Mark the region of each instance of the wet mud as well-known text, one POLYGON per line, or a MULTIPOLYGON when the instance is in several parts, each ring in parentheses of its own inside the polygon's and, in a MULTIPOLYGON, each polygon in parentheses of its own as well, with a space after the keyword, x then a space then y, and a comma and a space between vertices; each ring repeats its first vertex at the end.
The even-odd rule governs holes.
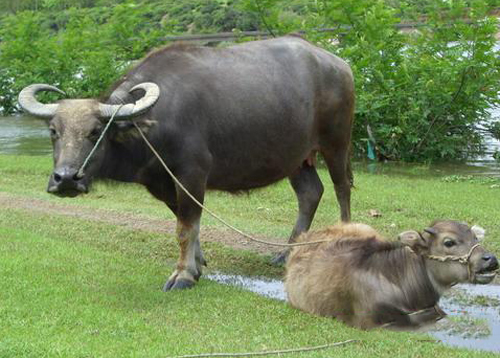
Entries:
MULTIPOLYGON (((500 352, 500 285, 480 285, 462 284, 453 288, 442 297, 440 305, 444 311, 449 315, 435 324, 424 327, 418 332, 427 332, 439 341, 447 345, 496 352, 500 352)), ((254 277, 248 277, 237 275, 231 275, 219 273, 213 273, 205 276, 205 278, 219 283, 238 287, 272 299, 287 300, 282 280, 254 277)))

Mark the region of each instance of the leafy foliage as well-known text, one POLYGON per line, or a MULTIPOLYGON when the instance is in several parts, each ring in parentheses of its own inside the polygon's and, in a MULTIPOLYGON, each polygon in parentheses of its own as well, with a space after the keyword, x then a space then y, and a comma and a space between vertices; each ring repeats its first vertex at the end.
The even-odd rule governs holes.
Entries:
POLYGON ((105 89, 133 62, 164 42, 162 38, 168 34, 252 30, 267 30, 276 35, 302 30, 308 39, 346 60, 352 66, 357 90, 357 109, 353 141, 356 155, 366 156, 367 142, 374 142, 379 159, 422 161, 466 158, 483 150, 479 125, 489 120, 488 108, 499 105, 498 88, 500 77, 500 58, 494 49, 497 19, 487 15, 500 0, 455 1, 427 0, 412 1, 400 0, 228 0, 144 1, 140 3, 118 0, 26 0, 18 2, 18 9, 35 8, 42 11, 22 11, 0 18, 0 111, 15 112, 17 93, 26 85, 37 82, 49 83, 64 89, 70 97, 96 96, 105 89), (400 32, 395 25, 405 21, 426 22, 417 31, 400 32), (371 139, 366 132, 369 125, 373 134, 371 139), (329 32, 319 31, 329 27, 329 32))
MULTIPOLYGON (((379 0, 346 0, 333 2, 324 0, 303 2, 307 7, 300 19, 300 24, 293 17, 290 25, 279 23, 275 28, 278 33, 281 28, 304 28, 307 38, 350 62, 355 78, 357 91, 357 109, 354 133, 354 143, 357 154, 365 154, 368 137, 367 128, 369 124, 376 142, 379 158, 412 161, 428 161, 444 159, 463 159, 482 151, 482 142, 478 125, 491 117, 488 109, 499 104, 498 85, 500 78, 500 58, 494 49, 497 20, 487 15, 489 7, 485 1, 461 2, 426 1, 426 26, 409 33, 400 32, 395 25, 402 21, 397 15, 403 11, 408 19, 418 20, 422 14, 421 9, 408 2, 399 1, 400 7, 396 9, 379 0), (332 28, 333 34, 317 30, 321 28, 332 28)), ((285 1, 280 4, 274 3, 278 9, 286 8, 285 1)))

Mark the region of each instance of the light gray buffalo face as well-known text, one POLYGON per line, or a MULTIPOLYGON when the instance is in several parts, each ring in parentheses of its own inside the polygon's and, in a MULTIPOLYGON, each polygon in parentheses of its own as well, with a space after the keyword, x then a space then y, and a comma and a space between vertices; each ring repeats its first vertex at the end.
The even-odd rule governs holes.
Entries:
POLYGON ((456 283, 465 282, 484 284, 490 283, 494 278, 499 267, 498 259, 481 245, 477 245, 484 234, 484 230, 476 227, 471 228, 466 224, 454 221, 438 221, 421 233, 410 231, 400 234, 400 240, 411 247, 416 252, 427 258, 426 262, 429 274, 441 287, 448 287, 456 283), (461 262, 458 258, 462 258, 461 262))
POLYGON ((54 117, 49 121, 49 127, 53 148, 54 169, 49 179, 47 191, 62 196, 75 196, 79 194, 88 192, 92 176, 98 171, 103 159, 106 148, 106 140, 102 141, 93 154, 84 170, 80 170, 90 152, 95 145, 105 125, 99 118, 99 103, 94 100, 65 100, 60 102, 54 117))
MULTIPOLYGON (((91 153, 107 123, 111 118, 115 118, 115 123, 121 119, 129 121, 131 117, 138 116, 149 110, 159 100, 160 90, 156 83, 144 82, 129 89, 128 95, 140 89, 144 94, 134 102, 121 105, 100 103, 93 99, 80 99, 64 100, 51 104, 40 103, 35 96, 39 91, 50 91, 65 94, 60 90, 53 86, 42 84, 33 84, 23 89, 19 95, 19 104, 27 112, 34 116, 49 119, 49 128, 53 146, 54 170, 49 179, 48 192, 62 196, 75 196, 82 193, 88 192, 91 180, 98 172, 104 159, 108 142, 105 136, 89 159, 84 168, 82 167, 91 153)), ((127 93, 122 89, 121 94, 127 97, 127 93)))

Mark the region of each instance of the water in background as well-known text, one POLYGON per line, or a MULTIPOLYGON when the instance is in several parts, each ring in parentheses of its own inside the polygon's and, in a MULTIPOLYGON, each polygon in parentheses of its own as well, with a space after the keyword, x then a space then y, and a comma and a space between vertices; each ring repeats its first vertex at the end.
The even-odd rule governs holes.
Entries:
POLYGON ((0 154, 29 155, 50 155, 52 148, 49 136, 49 132, 45 121, 26 116, 13 116, 9 117, 0 117, 0 154))
MULTIPOLYGON (((434 175, 438 176, 443 175, 482 175, 500 177, 500 162, 494 160, 492 155, 496 151, 500 151, 500 142, 490 136, 485 136, 486 146, 486 153, 482 156, 476 158, 465 163, 441 163, 423 167, 420 165, 393 162, 385 163, 372 162, 360 163, 356 163, 354 169, 357 170, 365 170, 375 173, 400 174, 409 175, 434 175)), ((45 121, 28 116, 18 116, 0 117, 0 154, 25 155, 51 155, 52 149, 49 134, 45 121)), ((492 118, 500 119, 500 109, 492 110, 492 118)))

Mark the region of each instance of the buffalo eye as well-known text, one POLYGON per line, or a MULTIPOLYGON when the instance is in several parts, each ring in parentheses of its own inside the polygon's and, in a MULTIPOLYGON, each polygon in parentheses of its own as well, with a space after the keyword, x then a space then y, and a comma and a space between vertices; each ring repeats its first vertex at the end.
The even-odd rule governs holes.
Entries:
POLYGON ((449 238, 445 238, 444 241, 444 246, 448 248, 450 248, 456 245, 456 243, 453 239, 449 238))
POLYGON ((93 140, 97 140, 99 137, 101 133, 101 129, 99 128, 95 128, 90 132, 89 137, 89 138, 93 140))

